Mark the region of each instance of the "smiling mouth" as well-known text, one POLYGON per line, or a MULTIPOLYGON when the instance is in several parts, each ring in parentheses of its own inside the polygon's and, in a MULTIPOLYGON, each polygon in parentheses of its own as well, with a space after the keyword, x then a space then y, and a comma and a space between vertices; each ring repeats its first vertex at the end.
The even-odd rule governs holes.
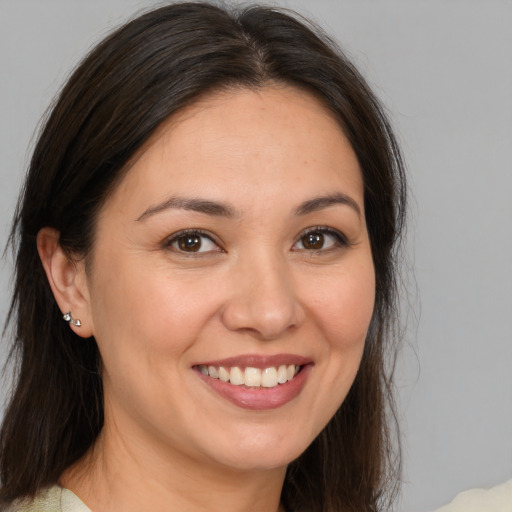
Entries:
POLYGON ((265 388, 274 388, 293 380, 295 376, 299 373, 302 367, 295 364, 285 365, 266 367, 262 369, 250 366, 244 367, 235 366, 231 367, 224 366, 202 365, 198 365, 197 368, 203 375, 237 386, 244 386, 254 388, 260 387, 265 388))
POLYGON ((259 411, 276 409, 293 401, 299 396, 308 379, 314 364, 310 358, 295 354, 282 354, 268 355, 246 354, 213 361, 204 361, 195 363, 192 368, 195 372, 211 391, 241 408, 259 411))

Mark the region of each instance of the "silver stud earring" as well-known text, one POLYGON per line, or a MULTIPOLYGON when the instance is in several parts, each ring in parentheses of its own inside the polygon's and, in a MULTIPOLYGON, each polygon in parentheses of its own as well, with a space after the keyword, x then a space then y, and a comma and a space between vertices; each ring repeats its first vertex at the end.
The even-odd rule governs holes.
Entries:
POLYGON ((70 324, 75 325, 73 326, 80 327, 81 325, 81 321, 78 319, 73 319, 71 312, 68 312, 63 315, 63 319, 70 324))

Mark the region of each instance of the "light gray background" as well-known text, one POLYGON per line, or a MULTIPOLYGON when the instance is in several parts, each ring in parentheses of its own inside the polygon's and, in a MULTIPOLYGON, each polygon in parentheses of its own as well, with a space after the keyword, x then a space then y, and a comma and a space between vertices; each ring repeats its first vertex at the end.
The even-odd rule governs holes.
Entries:
MULTIPOLYGON (((400 406, 405 460, 403 498, 398 510, 422 512, 434 509, 465 488, 490 485, 512 478, 512 2, 508 0, 309 0, 281 0, 275 4, 290 7, 314 18, 340 41, 388 107, 402 143, 408 165, 413 199, 407 248, 414 262, 417 292, 410 282, 412 307, 406 342, 399 364, 400 406)), ((138 9, 157 4, 149 0, 0 0, 0 236, 4 242, 35 126, 69 71, 92 44, 138 9)), ((4 316, 8 300, 9 263, 0 272, 1 295, 0 312, 4 316)))

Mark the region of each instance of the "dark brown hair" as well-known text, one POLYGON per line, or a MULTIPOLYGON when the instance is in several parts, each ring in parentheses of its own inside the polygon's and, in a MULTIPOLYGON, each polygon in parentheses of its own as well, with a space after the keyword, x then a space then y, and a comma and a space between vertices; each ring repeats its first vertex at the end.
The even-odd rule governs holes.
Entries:
POLYGON ((100 207, 127 170, 129 161, 165 119, 201 96, 218 89, 236 87, 258 88, 270 84, 292 84, 311 92, 322 101, 338 121, 358 157, 363 174, 366 217, 376 275, 376 301, 361 366, 347 398, 324 430, 301 456, 289 465, 282 494, 283 503, 293 511, 374 511, 386 509, 399 485, 399 449, 392 450, 389 425, 394 423, 390 376, 386 370, 386 356, 394 354, 396 307, 396 244, 403 226, 405 202, 405 181, 400 153, 381 106, 357 70, 327 36, 296 15, 272 8, 255 6, 232 10, 206 3, 177 3, 143 14, 111 34, 90 53, 69 78, 47 118, 36 145, 14 219, 11 240, 16 256, 15 285, 9 318, 13 326, 13 355, 17 363, 15 388, 3 422, 0 443, 0 498, 6 504, 17 498, 34 495, 40 489, 57 481, 64 470, 87 452, 103 426, 103 397, 98 348, 93 338, 83 341, 68 328, 54 299, 36 250, 36 235, 42 227, 51 226, 60 232, 60 244, 67 252, 87 257, 94 243, 95 220, 100 207))

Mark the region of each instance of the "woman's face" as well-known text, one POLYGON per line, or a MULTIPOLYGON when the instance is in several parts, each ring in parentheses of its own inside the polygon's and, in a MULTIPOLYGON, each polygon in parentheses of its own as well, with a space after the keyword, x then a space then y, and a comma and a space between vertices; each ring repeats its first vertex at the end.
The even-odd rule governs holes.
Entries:
POLYGON ((100 212, 87 285, 89 312, 86 316, 102 355, 107 428, 152 454, 239 469, 263 469, 284 466, 299 455, 320 432, 344 400, 358 369, 374 304, 374 271, 365 220, 362 177, 356 156, 335 120, 311 94, 289 87, 269 87, 254 91, 240 89, 211 95, 175 115, 159 129, 100 212))

